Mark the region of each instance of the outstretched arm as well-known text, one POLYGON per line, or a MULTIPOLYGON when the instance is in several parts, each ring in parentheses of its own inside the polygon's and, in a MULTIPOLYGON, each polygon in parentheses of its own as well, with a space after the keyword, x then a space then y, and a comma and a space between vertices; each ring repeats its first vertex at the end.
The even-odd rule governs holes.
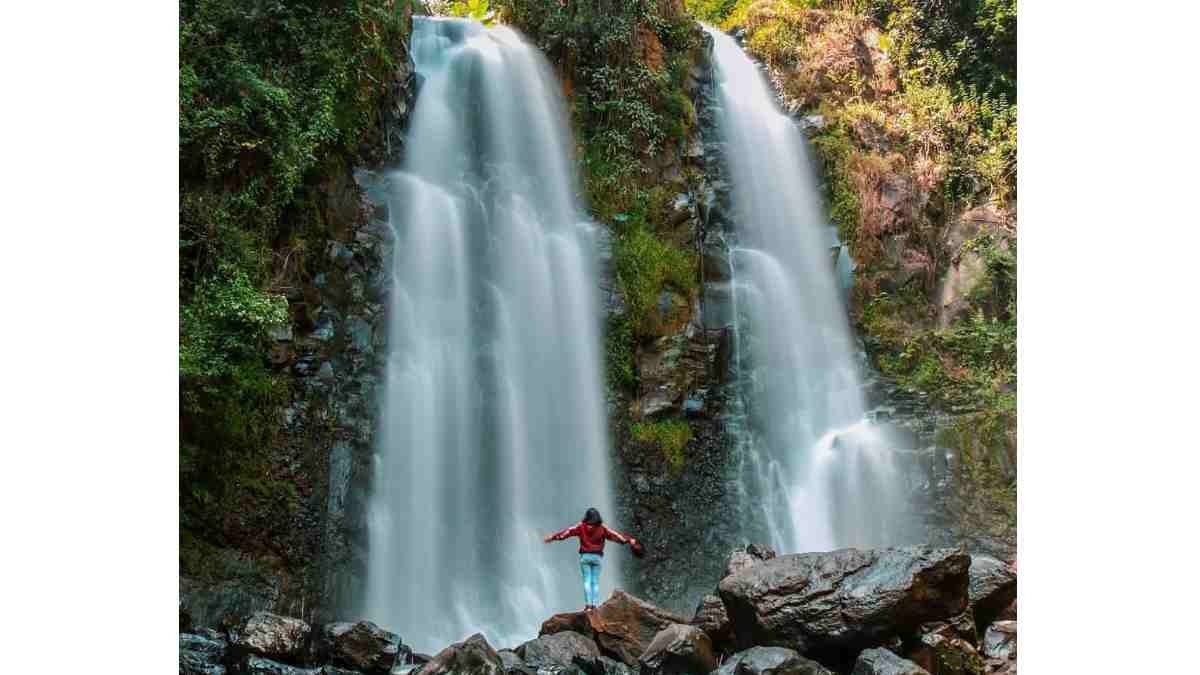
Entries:
POLYGON ((556 533, 545 536, 543 540, 545 544, 554 541, 559 541, 579 534, 579 525, 575 525, 564 529, 556 533))
POLYGON ((605 538, 609 540, 628 545, 632 541, 632 537, 628 537, 614 530, 605 527, 605 538))

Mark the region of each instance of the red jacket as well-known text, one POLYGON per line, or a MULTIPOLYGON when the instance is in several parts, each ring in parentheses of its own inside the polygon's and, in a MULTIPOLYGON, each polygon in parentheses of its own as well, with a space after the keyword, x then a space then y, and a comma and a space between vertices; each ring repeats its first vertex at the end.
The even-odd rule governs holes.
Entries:
POLYGON ((624 544, 629 544, 629 539, 617 532, 609 529, 602 525, 592 525, 582 522, 551 535, 551 540, 558 541, 574 536, 578 537, 580 542, 579 553, 592 553, 603 555, 605 539, 624 544))

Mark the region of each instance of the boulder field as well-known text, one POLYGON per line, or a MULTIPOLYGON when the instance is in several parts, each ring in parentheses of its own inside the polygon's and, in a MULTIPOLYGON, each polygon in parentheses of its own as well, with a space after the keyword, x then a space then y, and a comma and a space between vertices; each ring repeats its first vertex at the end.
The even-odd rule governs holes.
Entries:
POLYGON ((498 650, 477 633, 430 656, 414 654, 397 635, 368 621, 311 626, 302 620, 264 612, 226 619, 218 630, 204 628, 179 634, 179 675, 695 675, 979 675, 1016 672, 1016 572, 1005 562, 950 548, 916 547, 779 555, 759 545, 733 551, 713 592, 703 598, 689 619, 618 590, 591 615, 573 611, 548 617, 538 636, 514 648, 498 650))

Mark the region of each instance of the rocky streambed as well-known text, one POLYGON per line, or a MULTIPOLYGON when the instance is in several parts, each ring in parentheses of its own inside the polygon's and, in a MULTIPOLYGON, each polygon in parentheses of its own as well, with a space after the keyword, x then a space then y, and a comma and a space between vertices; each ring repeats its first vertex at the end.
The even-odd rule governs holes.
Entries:
POLYGON ((538 636, 516 647, 498 648, 477 634, 429 656, 412 652, 398 635, 367 621, 312 626, 302 620, 264 612, 224 619, 219 627, 180 626, 180 675, 334 675, 400 673, 427 675, 811 675, 986 674, 1016 672, 1016 573, 1008 563, 984 556, 970 556, 961 548, 915 547, 781 555, 755 544, 729 555, 721 577, 688 618, 618 590, 590 616, 580 612, 558 614, 546 619, 538 636))

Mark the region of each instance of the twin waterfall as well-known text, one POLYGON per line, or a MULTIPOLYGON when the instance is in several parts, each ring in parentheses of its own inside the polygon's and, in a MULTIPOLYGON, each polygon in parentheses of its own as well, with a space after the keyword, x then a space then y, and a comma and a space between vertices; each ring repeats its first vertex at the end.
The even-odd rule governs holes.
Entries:
POLYGON ((714 41, 719 127, 724 165, 731 185, 734 226, 727 234, 732 275, 736 373, 742 393, 742 415, 730 421, 738 435, 742 460, 741 482, 754 529, 765 529, 771 545, 782 552, 821 551, 850 546, 866 547, 895 544, 905 504, 889 444, 867 420, 855 348, 842 301, 830 245, 831 235, 805 139, 792 119, 779 112, 774 97, 756 66, 729 35, 705 28, 714 41))
MULTIPOLYGON (((411 50, 422 85, 411 120, 404 167, 390 176, 390 217, 395 239, 387 380, 369 517, 369 563, 365 615, 400 632, 416 650, 430 652, 480 631, 496 646, 514 646, 534 636, 545 617, 584 604, 574 544, 543 545, 540 536, 576 522, 591 505, 615 521, 603 392, 594 229, 576 200, 578 182, 560 86, 542 56, 511 30, 462 20, 415 18, 411 50)), ((744 417, 730 422, 738 431, 746 495, 757 522, 781 553, 890 542, 886 515, 900 508, 886 451, 865 417, 854 347, 830 261, 829 236, 803 140, 790 120, 779 113, 760 75, 732 39, 713 31, 721 110, 719 115, 737 222, 729 234, 735 305, 736 365, 744 417)), ((620 583, 619 555, 609 555, 602 578, 602 598, 620 583)))
MULTIPOLYGON (((417 71, 423 81, 411 121, 404 168, 392 176, 391 219, 396 237, 387 383, 369 524, 370 542, 366 616, 399 630, 417 650, 435 650, 480 630, 493 645, 515 645, 536 635, 541 622, 551 614, 583 606, 577 554, 571 543, 543 544, 541 536, 577 522, 590 505, 613 517, 601 367, 599 298, 590 225, 576 201, 576 172, 559 84, 541 55, 511 30, 460 20, 415 18, 412 48, 417 71)), ((619 581, 615 555, 608 557, 601 590, 605 597, 619 581)))

